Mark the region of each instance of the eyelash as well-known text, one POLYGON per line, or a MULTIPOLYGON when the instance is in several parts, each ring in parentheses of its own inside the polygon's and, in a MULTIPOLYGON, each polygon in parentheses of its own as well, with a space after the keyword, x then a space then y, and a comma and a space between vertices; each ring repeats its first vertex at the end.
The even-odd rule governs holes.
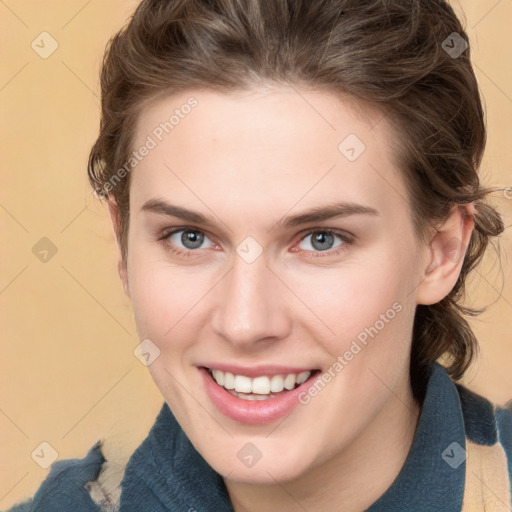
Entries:
MULTIPOLYGON (((334 250, 330 251, 315 251, 299 250, 294 252, 301 252, 306 253, 306 257, 313 258, 331 256, 336 256, 346 251, 348 246, 353 245, 355 241, 355 237, 345 232, 334 229, 326 228, 316 228, 308 231, 299 238, 298 243, 315 233, 321 233, 338 237, 343 243, 334 250)), ((182 257, 192 257, 197 250, 190 249, 185 251, 176 248, 168 243, 168 239, 176 233, 190 231, 196 233, 207 234, 198 229, 190 227, 181 227, 179 228, 174 228, 169 231, 165 231, 157 240, 163 243, 167 249, 172 253, 182 257)))

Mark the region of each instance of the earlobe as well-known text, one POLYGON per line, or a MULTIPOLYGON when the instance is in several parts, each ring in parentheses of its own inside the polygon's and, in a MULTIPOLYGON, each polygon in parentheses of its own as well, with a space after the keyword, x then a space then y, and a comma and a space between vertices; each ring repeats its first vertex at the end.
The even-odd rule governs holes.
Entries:
POLYGON ((430 305, 438 302, 448 295, 455 285, 460 274, 467 248, 469 244, 474 227, 474 204, 455 206, 442 225, 438 227, 431 240, 428 247, 430 254, 427 265, 416 292, 416 298, 417 304, 430 305))

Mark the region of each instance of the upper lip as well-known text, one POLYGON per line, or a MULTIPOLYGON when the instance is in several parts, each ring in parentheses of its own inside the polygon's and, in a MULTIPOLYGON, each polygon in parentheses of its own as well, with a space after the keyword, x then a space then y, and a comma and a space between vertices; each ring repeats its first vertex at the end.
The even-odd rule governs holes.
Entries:
POLYGON ((298 374, 307 371, 313 371, 317 368, 309 367, 295 367, 279 365, 269 364, 246 366, 242 366, 234 364, 222 363, 205 363, 198 366, 205 367, 214 370, 220 370, 224 372, 229 372, 235 375, 241 375, 249 377, 268 376, 279 375, 298 374))

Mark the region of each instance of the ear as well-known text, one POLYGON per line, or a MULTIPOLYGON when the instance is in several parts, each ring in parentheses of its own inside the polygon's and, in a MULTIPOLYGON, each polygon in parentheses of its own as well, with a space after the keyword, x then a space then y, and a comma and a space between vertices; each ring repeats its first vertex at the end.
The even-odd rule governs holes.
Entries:
POLYGON ((119 232, 119 210, 117 204, 113 198, 109 197, 107 201, 110 215, 110 218, 113 234, 118 246, 119 251, 118 272, 122 285, 123 289, 125 293, 128 297, 130 296, 128 282, 127 270, 125 261, 123 261, 121 250, 119 232))
POLYGON ((475 208, 473 203, 466 205, 458 205, 453 208, 448 216, 436 230, 428 246, 429 256, 426 267, 422 276, 419 276, 422 280, 416 291, 416 300, 417 304, 429 305, 437 303, 448 295, 457 282, 474 227, 474 218, 475 208))

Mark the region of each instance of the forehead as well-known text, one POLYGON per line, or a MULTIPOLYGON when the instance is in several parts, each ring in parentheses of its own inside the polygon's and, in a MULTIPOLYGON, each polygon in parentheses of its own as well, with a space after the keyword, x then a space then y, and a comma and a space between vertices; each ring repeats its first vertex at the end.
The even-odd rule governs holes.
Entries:
POLYGON ((378 205, 384 208, 395 208, 399 200, 405 209, 407 193, 402 177, 393 161, 391 148, 397 141, 379 110, 352 98, 338 95, 325 91, 315 91, 289 87, 274 87, 231 93, 221 93, 209 90, 184 92, 156 99, 143 108, 137 122, 133 146, 134 151, 146 144, 152 147, 134 169, 132 177, 133 202, 141 204, 157 194, 161 197, 183 198, 199 207, 203 198, 223 207, 228 203, 234 208, 258 208, 262 212, 277 208, 289 210, 299 200, 303 207, 316 206, 319 201, 330 202, 341 200, 378 205))

